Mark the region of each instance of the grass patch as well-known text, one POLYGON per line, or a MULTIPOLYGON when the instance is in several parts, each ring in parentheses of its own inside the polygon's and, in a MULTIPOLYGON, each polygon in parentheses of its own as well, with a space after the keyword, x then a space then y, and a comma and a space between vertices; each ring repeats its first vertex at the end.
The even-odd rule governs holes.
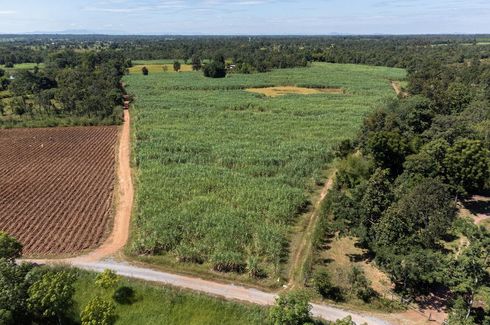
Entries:
MULTIPOLYGON (((146 66, 150 74, 159 73, 163 74, 164 73, 175 73, 174 69, 173 68, 173 63, 169 63, 167 64, 141 64, 133 65, 133 67, 129 68, 129 73, 132 74, 142 74, 142 73, 141 69, 146 66), (164 71, 164 66, 166 67, 167 71, 164 71)), ((181 64, 181 67, 180 72, 188 72, 192 71, 192 65, 187 64, 181 64)))
MULTIPOLYGON (((120 285, 131 286, 135 291, 136 301, 130 305, 117 304, 116 312, 118 316, 116 324, 121 325, 146 324, 144 325, 170 324, 174 325, 207 324, 211 325, 218 324, 263 324, 263 320, 267 317, 267 309, 252 305, 240 304, 187 291, 152 284, 138 280, 122 279, 120 285)), ((80 275, 75 284, 76 289, 75 300, 75 314, 73 318, 77 319, 80 312, 90 299, 98 295, 110 300, 113 292, 94 286, 95 274, 79 270, 80 275)))
POLYGON ((153 262, 168 265, 167 260, 209 274, 216 274, 215 270, 237 271, 243 279, 249 278, 246 272, 252 257, 255 265, 263 271, 269 284, 280 285, 279 278, 287 261, 292 228, 300 214, 308 208, 310 195, 324 179, 324 171, 330 159, 329 149, 339 141, 351 137, 358 129, 363 117, 386 99, 395 97, 389 80, 399 80, 405 77, 405 70, 357 65, 315 64, 310 68, 285 69, 262 74, 243 75, 233 74, 221 79, 206 78, 200 73, 169 74, 168 79, 156 74, 147 76, 136 74, 125 77, 127 88, 136 98, 133 114, 134 138, 134 155, 137 193, 131 244, 132 254, 161 255, 153 262), (307 88, 326 88, 335 87, 344 89, 349 95, 318 94, 313 96, 285 96, 270 98, 248 92, 244 89, 295 84, 307 88))

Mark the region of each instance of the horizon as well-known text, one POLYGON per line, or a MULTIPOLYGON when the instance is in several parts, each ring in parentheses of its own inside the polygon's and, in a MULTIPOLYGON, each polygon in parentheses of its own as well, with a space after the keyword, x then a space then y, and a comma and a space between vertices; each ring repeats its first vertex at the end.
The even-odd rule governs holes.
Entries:
POLYGON ((419 0, 403 0, 399 1, 383 0, 353 0, 349 5, 339 0, 314 1, 242 0, 103 0, 91 1, 75 0, 68 3, 58 0, 47 1, 40 3, 33 0, 27 0, 20 3, 5 3, 0 9, 0 34, 65 34, 70 31, 75 34, 101 35, 182 36, 270 36, 395 35, 470 35, 490 33, 490 3, 482 0, 463 1, 459 0, 434 0, 429 3, 419 0))

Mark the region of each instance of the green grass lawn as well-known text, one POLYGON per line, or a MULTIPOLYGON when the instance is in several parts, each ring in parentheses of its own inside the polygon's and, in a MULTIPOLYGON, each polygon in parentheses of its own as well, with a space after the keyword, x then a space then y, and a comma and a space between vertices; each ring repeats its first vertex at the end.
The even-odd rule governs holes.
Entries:
POLYGON ((30 70, 34 69, 36 65, 41 69, 42 68, 44 68, 44 63, 40 63, 38 66, 36 63, 22 63, 18 64, 15 64, 13 68, 7 68, 3 65, 0 65, 0 69, 7 71, 7 73, 11 73, 15 71, 16 70, 30 70))
POLYGON ((211 269, 242 271, 252 264, 264 271, 268 279, 275 283, 287 258, 291 226, 309 203, 310 193, 324 180, 322 174, 329 161, 331 147, 343 139, 351 138, 359 128, 363 117, 387 99, 396 97, 389 81, 405 78, 405 70, 361 65, 315 64, 310 68, 284 69, 262 74, 241 75, 233 74, 223 79, 207 79, 199 73, 132 75, 126 77, 127 90, 137 96, 133 112, 134 156, 137 190, 131 249, 132 254, 146 254, 159 256, 148 260, 169 266, 214 274, 211 269), (245 88, 286 85, 309 87, 341 87, 345 94, 289 95, 273 98, 247 92, 245 88))
MULTIPOLYGON (((137 324, 154 325, 189 325, 242 324, 264 324, 267 316, 267 309, 252 305, 247 305, 230 302, 196 293, 152 284, 141 281, 127 279, 123 279, 120 284, 132 287, 135 291, 136 301, 130 305, 123 305, 117 304, 116 311, 118 317, 116 325, 133 325, 137 324)), ((79 271, 80 275, 75 284, 76 288, 74 318, 78 318, 81 311, 88 301, 97 295, 110 300, 112 294, 111 290, 105 290, 94 286, 95 274, 82 271, 79 271)))

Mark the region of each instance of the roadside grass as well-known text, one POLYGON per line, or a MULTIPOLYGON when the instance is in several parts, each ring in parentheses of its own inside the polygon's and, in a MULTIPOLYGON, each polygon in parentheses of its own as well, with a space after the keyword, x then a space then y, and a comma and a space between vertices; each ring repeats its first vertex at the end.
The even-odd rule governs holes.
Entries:
MULTIPOLYGON (((267 309, 255 305, 232 302, 185 290, 165 286, 132 279, 122 278, 121 285, 132 287, 135 291, 135 302, 130 305, 115 304, 118 317, 116 325, 132 325, 136 324, 155 325, 196 325, 207 324, 211 325, 220 324, 264 324, 267 317, 267 309)), ((75 312, 74 319, 79 321, 79 314, 88 301, 96 296, 100 296, 111 301, 112 290, 105 290, 98 287, 94 284, 96 274, 84 271, 78 271, 80 275, 75 284, 76 291, 75 296, 75 312)))
POLYGON ((262 74, 243 75, 233 74, 221 79, 208 79, 198 72, 169 74, 168 79, 156 74, 144 76, 140 73, 127 76, 125 80, 129 92, 135 95, 133 114, 134 139, 133 152, 136 180, 136 205, 128 251, 139 259, 173 269, 199 272, 207 277, 225 278, 247 282, 253 281, 266 286, 279 286, 284 283, 293 229, 310 204, 315 201, 313 194, 325 179, 324 172, 330 160, 330 148, 341 140, 351 137, 358 129, 363 117, 388 98, 395 96, 388 80, 402 80, 405 76, 405 70, 357 65, 315 64, 310 68, 284 69, 262 74), (326 88, 335 87, 345 89, 345 94, 315 94, 307 96, 289 95, 273 98, 246 92, 245 88, 253 88, 286 85, 326 88), (255 257, 266 278, 250 280, 246 271, 250 257, 255 257), (219 273, 212 270, 223 261, 241 272, 219 273))

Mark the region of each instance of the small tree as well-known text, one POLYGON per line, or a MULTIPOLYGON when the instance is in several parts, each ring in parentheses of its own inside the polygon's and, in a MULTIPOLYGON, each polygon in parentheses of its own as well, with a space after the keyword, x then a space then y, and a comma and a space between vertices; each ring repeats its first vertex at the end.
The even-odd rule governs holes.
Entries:
POLYGON ((167 65, 163 65, 162 68, 163 72, 168 72, 168 66, 167 65))
POLYGON ((149 71, 147 67, 145 65, 144 68, 143 66, 141 70, 143 74, 144 76, 145 74, 145 76, 149 74, 149 71))
MULTIPOLYGON (((0 258, 5 258, 9 260, 14 260, 17 258, 21 257, 23 247, 21 243, 20 243, 13 237, 4 232, 0 232, 0 258)), ((1 108, 0 106, 0 110, 1 112, 1 108)))
POLYGON ((58 272, 49 272, 43 275, 41 279, 35 282, 28 290, 28 294, 27 305, 30 310, 41 317, 47 319, 56 317, 61 324, 62 317, 72 305, 72 300, 75 290, 73 286, 74 276, 71 272, 64 271, 58 272))
POLYGON ((276 304, 271 308, 270 315, 271 320, 274 325, 301 325, 310 321, 311 321, 311 314, 310 312, 312 307, 309 303, 308 295, 301 291, 293 291, 288 293, 279 295, 279 296, 276 300, 276 304))
POLYGON ((203 68, 204 75, 205 77, 216 78, 222 78, 226 77, 227 72, 224 63, 214 61, 209 64, 205 65, 204 70, 203 68))
POLYGON ((97 275, 95 282, 96 285, 104 289, 115 288, 119 282, 120 278, 115 272, 109 269, 105 269, 103 272, 97 275))
POLYGON ((179 61, 175 61, 173 65, 173 68, 175 72, 179 72, 181 68, 181 63, 179 61))
POLYGON ((116 320, 115 307, 112 302, 106 301, 99 297, 96 297, 91 300, 83 310, 80 316, 82 325, 110 325, 114 324, 116 320))
POLYGON ((195 55, 193 56, 192 57, 192 69, 193 71, 197 71, 201 70, 202 66, 201 59, 199 56, 195 55))
POLYGON ((370 288, 370 281, 366 277, 363 270, 357 266, 353 266, 349 274, 348 278, 351 285, 351 292, 364 301, 367 302, 371 299, 375 292, 370 288))
POLYGON ((333 288, 330 277, 327 271, 325 270, 320 270, 316 272, 315 273, 313 279, 314 285, 317 291, 324 297, 328 297, 330 293, 333 288))

